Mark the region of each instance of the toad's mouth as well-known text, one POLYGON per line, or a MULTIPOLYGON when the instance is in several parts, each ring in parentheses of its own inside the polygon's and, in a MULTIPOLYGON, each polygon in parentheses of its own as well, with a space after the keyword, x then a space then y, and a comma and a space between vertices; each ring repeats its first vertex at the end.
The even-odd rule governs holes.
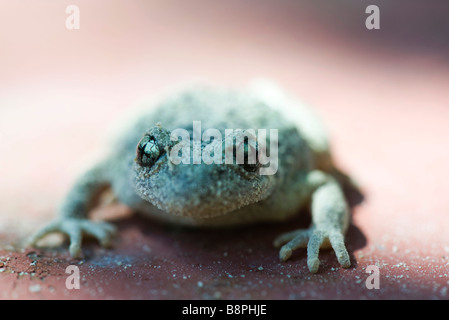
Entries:
POLYGON ((135 165, 135 176, 134 181, 135 191, 139 196, 167 214, 175 216, 180 216, 202 218, 212 218, 225 215, 244 207, 263 200, 270 196, 274 188, 274 177, 248 173, 236 166, 210 166, 180 165, 173 167, 159 163, 151 168, 135 165))

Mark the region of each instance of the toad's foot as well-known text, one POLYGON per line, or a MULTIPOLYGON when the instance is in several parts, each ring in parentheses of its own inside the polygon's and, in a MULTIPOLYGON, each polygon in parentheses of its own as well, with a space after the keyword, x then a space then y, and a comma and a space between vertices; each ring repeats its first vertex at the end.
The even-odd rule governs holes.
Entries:
POLYGON ((83 235, 87 234, 92 236, 98 240, 102 246, 107 247, 111 245, 112 236, 116 233, 116 228, 112 224, 105 222, 94 222, 86 219, 72 218, 62 218, 64 219, 59 219, 52 222, 37 232, 29 239, 28 244, 31 246, 35 245, 37 241, 48 234, 55 232, 60 232, 69 236, 70 242, 69 251, 72 257, 77 258, 81 258, 81 244, 83 235))
POLYGON ((332 247, 336 254, 338 260, 343 268, 349 268, 351 264, 344 242, 344 236, 342 232, 338 230, 325 230, 312 227, 308 229, 302 229, 282 234, 275 239, 273 243, 277 248, 283 245, 280 250, 279 255, 281 260, 284 261, 288 260, 295 249, 307 247, 307 263, 310 272, 315 273, 318 271, 320 262, 318 258, 319 249, 332 247))

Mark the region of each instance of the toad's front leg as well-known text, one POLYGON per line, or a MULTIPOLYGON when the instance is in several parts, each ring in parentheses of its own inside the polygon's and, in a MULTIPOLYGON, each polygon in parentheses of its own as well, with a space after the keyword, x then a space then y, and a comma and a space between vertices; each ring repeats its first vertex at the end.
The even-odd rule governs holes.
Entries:
POLYGON ((109 186, 107 179, 107 167, 103 162, 85 173, 76 182, 69 192, 60 209, 58 218, 51 222, 33 235, 28 242, 29 245, 35 245, 38 240, 50 233, 59 232, 68 235, 70 242, 69 252, 74 257, 79 258, 81 255, 81 243, 84 235, 90 235, 99 240, 100 244, 104 246, 110 245, 111 239, 115 232, 115 227, 107 222, 96 222, 88 220, 88 214, 95 204, 98 199, 100 194, 109 186))
POLYGON ((349 268, 351 264, 344 242, 344 235, 348 227, 350 218, 349 211, 347 204, 340 186, 332 176, 318 171, 313 171, 308 178, 312 187, 312 201, 311 205, 312 219, 312 224, 309 229, 296 230, 288 233, 284 233, 275 239, 274 244, 277 247, 282 246, 279 253, 281 261, 286 261, 291 255, 293 250, 300 248, 307 247, 307 253, 308 257, 307 262, 310 272, 317 273, 320 262, 318 258, 319 248, 333 248, 340 264, 345 268, 349 268))

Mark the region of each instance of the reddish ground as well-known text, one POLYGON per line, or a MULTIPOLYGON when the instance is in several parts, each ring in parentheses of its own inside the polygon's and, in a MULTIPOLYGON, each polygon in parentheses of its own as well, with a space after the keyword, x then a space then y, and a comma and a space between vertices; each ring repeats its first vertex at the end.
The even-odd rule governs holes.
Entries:
POLYGON ((238 1, 214 2, 197 0, 186 2, 164 1, 147 2, 78 0, 70 2, 80 7, 80 30, 66 30, 65 25, 67 3, 47 0, 25 4, 7 0, 2 2, 0 25, 0 165, 0 299, 321 299, 447 299, 449 295, 449 196, 449 125, 449 70, 447 33, 449 24, 443 10, 448 5, 429 6, 413 1, 371 1, 381 9, 381 30, 365 29, 365 3, 317 1, 238 1), (349 194, 353 204, 353 220, 347 236, 347 245, 353 265, 350 269, 341 269, 332 251, 320 252, 322 264, 318 275, 307 272, 305 250, 298 250, 288 262, 281 263, 271 242, 281 232, 308 225, 304 219, 274 226, 263 225, 233 230, 197 231, 167 227, 133 215, 121 206, 103 208, 101 213, 112 216, 120 230, 113 249, 101 249, 94 243, 86 243, 83 261, 71 260, 64 247, 42 250, 20 247, 24 238, 54 217, 57 205, 75 178, 80 166, 101 146, 110 127, 129 107, 172 86, 199 78, 205 78, 217 83, 239 86, 258 76, 271 78, 315 107, 322 115, 331 133, 333 150, 340 166, 356 178, 362 187, 364 200, 358 203, 354 194, 349 194), (67 290, 65 267, 75 264, 80 268, 80 290, 67 290), (379 267, 380 288, 369 290, 366 286, 370 264, 379 267))

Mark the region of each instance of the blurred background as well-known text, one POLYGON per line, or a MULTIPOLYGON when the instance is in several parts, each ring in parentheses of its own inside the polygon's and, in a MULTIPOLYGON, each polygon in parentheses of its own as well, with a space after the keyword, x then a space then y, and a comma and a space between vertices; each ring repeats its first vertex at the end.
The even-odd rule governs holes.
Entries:
MULTIPOLYGON (((363 246, 353 246, 356 260, 363 261, 360 251, 373 263, 397 264, 400 260, 430 269, 419 284, 426 287, 425 296, 445 297, 448 278, 432 281, 432 275, 445 274, 449 249, 448 220, 449 212, 449 141, 449 5, 448 1, 306 0, 149 1, 139 0, 38 0, 0 0, 0 246, 6 249, 16 239, 54 216, 57 204, 72 182, 83 162, 101 146, 110 127, 130 108, 165 91, 172 86, 200 79, 223 85, 243 86, 256 77, 270 78, 318 110, 329 129, 332 145, 338 164, 358 180, 365 193, 365 201, 354 209, 354 223, 364 236, 363 246), (380 10, 380 30, 368 30, 365 25, 367 5, 377 5, 380 10), (79 7, 80 29, 66 29, 66 9, 70 4, 79 7), (435 257, 430 266, 424 257, 435 257)), ((359 243, 354 234, 352 240, 359 243)))

